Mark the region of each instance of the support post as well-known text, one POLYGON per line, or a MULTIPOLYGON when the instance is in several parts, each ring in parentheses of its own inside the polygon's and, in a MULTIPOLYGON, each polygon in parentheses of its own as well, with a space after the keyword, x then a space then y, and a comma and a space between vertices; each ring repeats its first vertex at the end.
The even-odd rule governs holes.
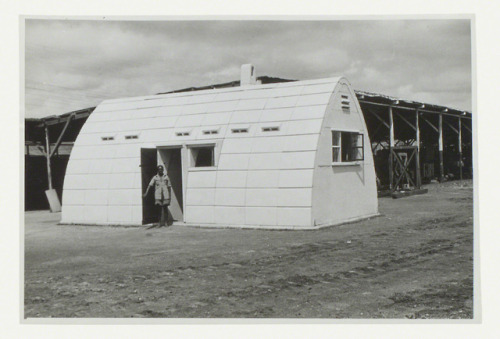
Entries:
POLYGON ((50 159, 51 159, 50 154, 50 147, 49 134, 48 127, 49 126, 45 125, 45 130, 46 148, 45 153, 46 157, 47 167, 48 185, 48 189, 50 190, 53 189, 52 182, 51 170, 51 166, 50 159))
POLYGON ((443 151, 443 116, 440 112, 439 117, 439 124, 438 128, 439 138, 438 143, 439 159, 439 163, 440 173, 439 180, 441 183, 444 179, 444 172, 443 151))
POLYGON ((393 113, 392 106, 389 106, 389 135, 390 139, 389 148, 389 175, 390 189, 391 191, 395 190, 395 187, 393 187, 393 154, 394 150, 393 150, 395 143, 394 130, 394 126, 393 113))
POLYGON ((416 110, 416 117, 415 115, 416 121, 416 140, 417 150, 415 162, 416 162, 416 183, 417 189, 421 189, 421 182, 420 161, 420 138, 419 117, 419 112, 420 111, 416 110))
POLYGON ((460 184, 462 187, 463 174, 463 170, 462 151, 462 136, 461 119, 459 116, 458 121, 458 143, 459 163, 459 168, 460 184))
POLYGON ((45 153, 47 162, 48 188, 45 192, 48 200, 51 212, 61 212, 61 204, 58 197, 55 189, 53 189, 52 181, 51 168, 51 157, 49 135, 48 127, 49 126, 45 125, 45 129, 46 147, 45 153))

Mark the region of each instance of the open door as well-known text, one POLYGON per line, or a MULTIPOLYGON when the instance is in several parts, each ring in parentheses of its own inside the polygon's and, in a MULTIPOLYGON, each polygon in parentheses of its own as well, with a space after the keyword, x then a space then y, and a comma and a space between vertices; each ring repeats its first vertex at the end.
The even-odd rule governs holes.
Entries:
POLYGON ((166 173, 170 181, 172 187, 171 196, 171 203, 168 209, 173 221, 183 221, 183 197, 182 174, 182 164, 181 147, 176 148, 169 148, 159 149, 160 158, 163 163, 166 170, 166 173))
MULTIPOLYGON (((141 168, 142 186, 142 190, 141 195, 146 191, 147 187, 153 176, 157 174, 157 149, 149 149, 141 148, 141 168)), ((158 222, 159 218, 158 214, 158 210, 155 206, 154 193, 154 189, 152 193, 151 190, 146 198, 142 199, 143 203, 142 224, 148 224, 158 222)))

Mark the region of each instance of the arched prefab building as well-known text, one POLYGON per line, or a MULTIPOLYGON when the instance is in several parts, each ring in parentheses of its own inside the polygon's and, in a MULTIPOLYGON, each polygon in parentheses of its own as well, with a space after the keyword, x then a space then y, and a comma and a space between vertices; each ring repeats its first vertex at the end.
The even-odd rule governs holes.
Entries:
POLYGON ((378 213, 376 182, 370 142, 362 113, 354 93, 346 79, 334 78, 262 85, 254 83, 253 70, 239 87, 178 93, 104 101, 89 117, 75 142, 65 175, 61 223, 142 225, 157 220, 152 194, 146 200, 141 197, 158 164, 163 163, 171 180, 173 196, 170 211, 174 219, 189 225, 228 226, 252 226, 266 228, 312 228, 336 224, 373 216, 378 213))

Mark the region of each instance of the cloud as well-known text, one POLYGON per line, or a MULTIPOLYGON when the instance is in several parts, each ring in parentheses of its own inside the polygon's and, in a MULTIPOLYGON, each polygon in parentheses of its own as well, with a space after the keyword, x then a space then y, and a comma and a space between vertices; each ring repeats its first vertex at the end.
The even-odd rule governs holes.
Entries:
POLYGON ((188 87, 238 80, 240 64, 254 63, 258 74, 295 79, 310 79, 342 75, 346 75, 354 88, 419 100, 470 110, 471 104, 471 65, 470 24, 468 20, 310 21, 113 21, 38 20, 28 19, 26 23, 25 51, 26 97, 26 117, 38 117, 66 112, 95 105, 104 99, 149 94, 188 87))

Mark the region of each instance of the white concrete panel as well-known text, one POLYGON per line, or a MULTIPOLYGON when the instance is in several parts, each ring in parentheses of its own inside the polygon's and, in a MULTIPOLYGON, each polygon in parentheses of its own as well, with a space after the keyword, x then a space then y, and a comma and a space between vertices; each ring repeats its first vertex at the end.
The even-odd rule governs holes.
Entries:
POLYGON ((299 188, 297 189, 293 188, 287 189, 289 188, 283 188, 278 190, 278 195, 277 202, 278 206, 283 207, 308 207, 312 206, 312 188, 299 188))
POLYGON ((235 101, 226 101, 214 102, 206 104, 206 111, 207 113, 228 112, 234 111, 239 101, 237 100, 233 100, 235 101))
POLYGON ((170 96, 164 100, 164 105, 171 106, 182 106, 186 104, 189 100, 189 97, 187 96, 176 96, 178 97, 172 96, 170 96))
POLYGON ((191 96, 190 101, 190 103, 194 104, 209 103, 213 101, 214 101, 217 96, 217 94, 213 93, 211 94, 204 94, 191 96))
POLYGON ((175 128, 191 127, 196 126, 200 126, 205 115, 201 114, 194 114, 192 115, 183 115, 179 117, 176 123, 175 128))
MULTIPOLYGON (((84 206, 69 205, 67 206, 63 205, 62 209, 61 222, 66 223, 76 223, 83 222, 84 210, 84 206)), ((105 222, 106 220, 101 219, 100 222, 105 222)))
POLYGON ((252 151, 252 145, 254 138, 234 138, 230 139, 225 139, 222 144, 221 153, 248 153, 252 151))
POLYGON ((131 206, 108 206, 108 222, 111 223, 115 222, 118 223, 132 223, 132 211, 131 206))
POLYGON ((279 176, 280 170, 266 170, 264 171, 249 171, 247 175, 247 187, 252 188, 263 188, 270 187, 268 188, 278 187, 279 181, 279 176))
POLYGON ((237 111, 233 112, 231 116, 230 123, 234 124, 235 123, 255 123, 259 121, 261 116, 262 110, 248 110, 246 111, 237 111))
POLYGON ((83 217, 85 222, 88 223, 97 223, 101 221, 101 222, 107 220, 107 207, 105 204, 104 206, 100 205, 88 205, 84 207, 84 213, 83 217))
POLYGON ((284 97, 272 98, 267 101, 265 109, 281 108, 288 107, 295 107, 298 99, 298 96, 292 96, 290 97, 284 97))
POLYGON ((316 105, 312 106, 309 106, 295 107, 290 118, 290 120, 294 120, 315 119, 321 119, 325 116, 326 105, 316 105))
POLYGON ((186 223, 197 224, 209 224, 214 223, 214 206, 187 206, 185 210, 184 217, 186 223))
POLYGON ((218 167, 219 170, 236 170, 247 169, 248 167, 248 163, 249 159, 248 154, 220 154, 219 162, 218 167))
POLYGON ((78 190, 65 189, 64 192, 62 201, 63 205, 84 205, 85 203, 85 192, 87 191, 82 189, 78 190))
POLYGON ((307 135, 298 135, 288 136, 286 139, 286 144, 284 144, 284 151, 309 151, 316 150, 318 142, 319 134, 309 134, 307 135))
POLYGON ((108 178, 109 178, 109 189, 128 189, 133 188, 134 184, 135 174, 133 173, 118 173, 114 174, 110 174, 108 178))
POLYGON ((142 189, 142 174, 139 172, 138 172, 134 174, 134 176, 132 188, 137 189, 143 190, 142 189))
POLYGON ((298 101, 297 102, 297 106, 301 106, 322 105, 326 105, 330 101, 330 97, 333 96, 331 92, 328 93, 314 94, 305 95, 301 95, 298 101))
POLYGON ((278 193, 279 189, 266 188, 264 189, 246 189, 246 206, 277 206, 278 200, 278 193))
MULTIPOLYGON (((163 117, 165 118, 170 117, 172 118, 180 115, 183 114, 185 106, 172 105, 174 106, 166 106, 153 109, 156 111, 150 110, 150 112, 155 112, 155 114, 147 114, 147 116, 152 117, 163 117)), ((140 112, 141 116, 144 115, 144 112, 140 112)))
POLYGON ((245 189, 233 189, 217 188, 215 195, 215 205, 220 206, 245 206, 245 189))
POLYGON ((270 93, 272 97, 280 97, 293 96, 297 96, 301 94, 302 90, 302 86, 292 86, 290 87, 277 87, 270 90, 270 93))
POLYGON ((86 190, 82 190, 82 192, 85 192, 84 197, 85 201, 85 205, 99 205, 104 206, 108 204, 108 193, 108 189, 104 188, 105 189, 86 190))
POLYGON ((171 128, 175 127, 175 124, 178 118, 177 116, 170 116, 168 117, 157 117, 149 121, 150 126, 147 127, 151 128, 171 128))
POLYGON ((254 99, 240 100, 237 105, 235 109, 236 111, 245 110, 262 110, 265 106, 268 99, 267 98, 263 98, 261 99, 254 99))
POLYGON ((142 223, 142 205, 137 205, 139 206, 131 206, 132 214, 132 223, 137 225, 141 225, 142 223))
POLYGON ((321 93, 330 92, 328 93, 333 93, 334 89, 335 89, 336 83, 325 83, 323 84, 311 85, 303 86, 302 89, 301 94, 303 95, 321 93))
POLYGON ((112 173, 134 173, 140 171, 140 160, 137 156, 133 158, 117 158, 113 160, 112 173))
POLYGON ((267 122, 284 121, 288 121, 293 111, 293 108, 287 107, 288 108, 268 109, 264 110, 261 115, 260 120, 260 122, 267 122))
POLYGON ((215 125, 219 125, 228 124, 230 119, 231 113, 232 112, 224 112, 220 113, 210 113, 205 115, 202 121, 201 125, 204 126, 215 125))
POLYGON ((242 91, 240 90, 238 91, 234 90, 236 91, 231 91, 221 92, 217 93, 215 99, 213 100, 214 102, 229 101, 237 100, 241 98, 242 96, 242 91))
POLYGON ((65 175, 64 184, 64 190, 79 189, 84 189, 86 188, 88 179, 90 176, 83 174, 67 174, 65 175))
POLYGON ((98 173, 102 174, 111 173, 112 163, 113 165, 113 160, 111 159, 99 159, 95 160, 85 160, 88 164, 89 166, 88 173, 98 173))
POLYGON ((261 153, 259 154, 250 154, 249 157, 249 167, 248 165, 249 170, 260 169, 279 169, 281 166, 280 157, 280 153, 261 153))
POLYGON ((277 224, 283 226, 311 226, 311 208, 277 208, 277 224))
POLYGON ((216 186, 219 188, 231 188, 229 187, 239 188, 246 187, 247 171, 218 171, 217 175, 217 179, 216 186))
POLYGON ((277 224, 277 209, 274 207, 245 207, 246 220, 245 224, 250 225, 262 225, 273 226, 277 224))
MULTIPOLYGON (((252 153, 277 153, 282 151, 286 149, 288 140, 288 137, 277 136, 273 137, 266 137, 262 136, 264 137, 259 137, 253 138, 252 153)), ((277 159, 274 160, 279 164, 279 155, 277 159)))
POLYGON ((214 188, 216 181, 217 171, 212 170, 210 171, 189 171, 188 174, 187 187, 192 188, 214 188))
POLYGON ((282 153, 281 158, 281 164, 280 169, 297 169, 314 168, 315 151, 310 151, 308 152, 288 152, 282 153))
POLYGON ((215 223, 222 225, 244 225, 245 221, 245 207, 235 207, 215 206, 215 223))
POLYGON ((279 187, 297 187, 295 188, 304 187, 312 187, 313 181, 313 169, 307 169, 303 170, 280 170, 279 175, 279 187))
POLYGON ((97 160, 77 159, 71 159, 73 160, 69 161, 67 166, 66 173, 69 174, 84 174, 89 173, 89 169, 90 167, 91 161, 95 161, 97 160))
POLYGON ((159 143, 164 142, 171 141, 175 138, 174 129, 154 129, 152 130, 144 131, 141 135, 141 141, 146 142, 152 142, 159 143))
MULTIPOLYGON (((140 143, 132 143, 133 140, 127 140, 124 144, 118 145, 117 145, 115 149, 114 158, 137 158, 139 162, 139 160, 141 152, 140 150, 141 146, 140 143)), ((138 140, 142 139, 140 135, 138 140)))
POLYGON ((287 132, 289 135, 302 134, 309 134, 314 133, 319 134, 321 130, 322 120, 323 119, 314 119, 314 120, 292 121, 288 122, 288 127, 287 132))
POLYGON ((108 188, 110 175, 111 177, 112 175, 110 174, 95 174, 91 175, 87 175, 85 188, 88 189, 103 189, 108 188))
POLYGON ((214 205, 215 199, 215 189, 211 188, 200 189, 200 188, 194 189, 196 188, 188 188, 186 191, 186 204, 192 206, 207 206, 214 205))
POLYGON ((108 201, 108 205, 133 205, 135 204, 134 197, 135 195, 140 196, 141 192, 139 190, 133 189, 121 189, 117 190, 109 190, 108 201))

